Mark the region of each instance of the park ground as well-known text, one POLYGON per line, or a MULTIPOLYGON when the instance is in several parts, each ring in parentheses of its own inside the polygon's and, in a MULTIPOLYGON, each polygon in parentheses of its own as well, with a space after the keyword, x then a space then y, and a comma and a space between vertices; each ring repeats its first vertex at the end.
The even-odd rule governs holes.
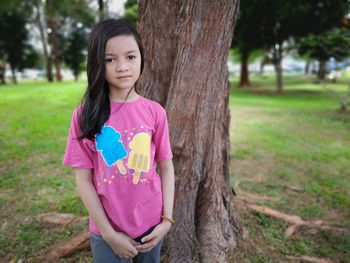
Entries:
MULTIPOLYGON (((339 79, 336 83, 325 86, 313 84, 313 76, 285 76, 285 92, 278 95, 274 93, 274 76, 252 76, 253 87, 237 89, 237 78, 231 77, 232 87, 230 97, 231 122, 230 127, 231 153, 230 174, 233 188, 240 181, 239 188, 235 189, 238 196, 243 192, 271 198, 266 200, 256 200, 256 204, 268 207, 287 214, 296 215, 307 221, 323 220, 342 228, 350 230, 350 114, 339 111, 339 103, 332 90, 344 97, 350 78, 339 79)), ((83 82, 67 82, 59 83, 30 82, 17 85, 0 86, 0 204, 0 263, 6 256, 16 260, 34 258, 47 247, 69 239, 85 228, 85 223, 58 229, 48 229, 35 219, 38 214, 50 212, 72 213, 76 215, 87 215, 75 188, 73 172, 61 164, 66 142, 71 113, 80 100, 85 86, 83 82)), ((335 262, 350 262, 350 234, 304 228, 287 238, 284 233, 287 226, 285 222, 250 210, 240 201, 236 206, 247 234, 234 253, 233 262, 303 262, 299 261, 287 261, 287 256, 308 256, 331 259, 335 262)), ((59 262, 91 262, 91 254, 85 250, 59 262)))

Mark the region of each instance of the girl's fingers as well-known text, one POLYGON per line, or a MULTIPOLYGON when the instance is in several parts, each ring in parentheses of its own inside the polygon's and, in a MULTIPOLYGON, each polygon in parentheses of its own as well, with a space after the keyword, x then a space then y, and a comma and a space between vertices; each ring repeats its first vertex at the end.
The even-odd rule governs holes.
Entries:
POLYGON ((132 239, 130 239, 130 243, 135 246, 140 245, 142 244, 132 239))
POLYGON ((136 249, 140 252, 146 252, 150 250, 154 247, 157 242, 151 241, 149 242, 148 242, 144 244, 137 246, 136 245, 136 249))
POLYGON ((156 237, 157 237, 157 232, 153 230, 150 234, 146 236, 141 239, 141 242, 146 243, 144 242, 148 242, 156 237))

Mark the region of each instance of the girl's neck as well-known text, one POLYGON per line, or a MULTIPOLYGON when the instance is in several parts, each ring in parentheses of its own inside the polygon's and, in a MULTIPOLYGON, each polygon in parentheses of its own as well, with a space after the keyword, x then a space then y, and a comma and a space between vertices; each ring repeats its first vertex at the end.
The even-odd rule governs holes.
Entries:
POLYGON ((139 96, 136 92, 134 88, 131 89, 130 94, 128 89, 124 91, 124 90, 120 92, 112 89, 110 87, 109 97, 111 101, 119 102, 123 102, 125 101, 127 102, 136 100, 139 96), (128 94, 129 92, 129 96, 128 94))

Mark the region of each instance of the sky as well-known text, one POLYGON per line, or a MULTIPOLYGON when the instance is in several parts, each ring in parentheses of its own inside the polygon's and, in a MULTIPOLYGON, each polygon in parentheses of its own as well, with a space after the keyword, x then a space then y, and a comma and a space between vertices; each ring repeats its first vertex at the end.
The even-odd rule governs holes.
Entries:
MULTIPOLYGON (((118 14, 120 16, 124 14, 124 2, 125 4, 126 0, 105 0, 108 4, 108 8, 110 12, 118 14)), ((98 2, 96 1, 95 1, 96 3, 98 2)))

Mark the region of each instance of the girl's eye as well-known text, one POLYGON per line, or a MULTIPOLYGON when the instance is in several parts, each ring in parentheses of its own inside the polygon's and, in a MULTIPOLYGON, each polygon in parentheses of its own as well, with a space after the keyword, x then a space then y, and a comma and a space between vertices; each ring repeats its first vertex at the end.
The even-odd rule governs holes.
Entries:
POLYGON ((105 63, 109 63, 113 62, 113 58, 106 58, 105 61, 105 63))
POLYGON ((131 60, 135 59, 136 57, 137 56, 130 55, 127 57, 131 60))

